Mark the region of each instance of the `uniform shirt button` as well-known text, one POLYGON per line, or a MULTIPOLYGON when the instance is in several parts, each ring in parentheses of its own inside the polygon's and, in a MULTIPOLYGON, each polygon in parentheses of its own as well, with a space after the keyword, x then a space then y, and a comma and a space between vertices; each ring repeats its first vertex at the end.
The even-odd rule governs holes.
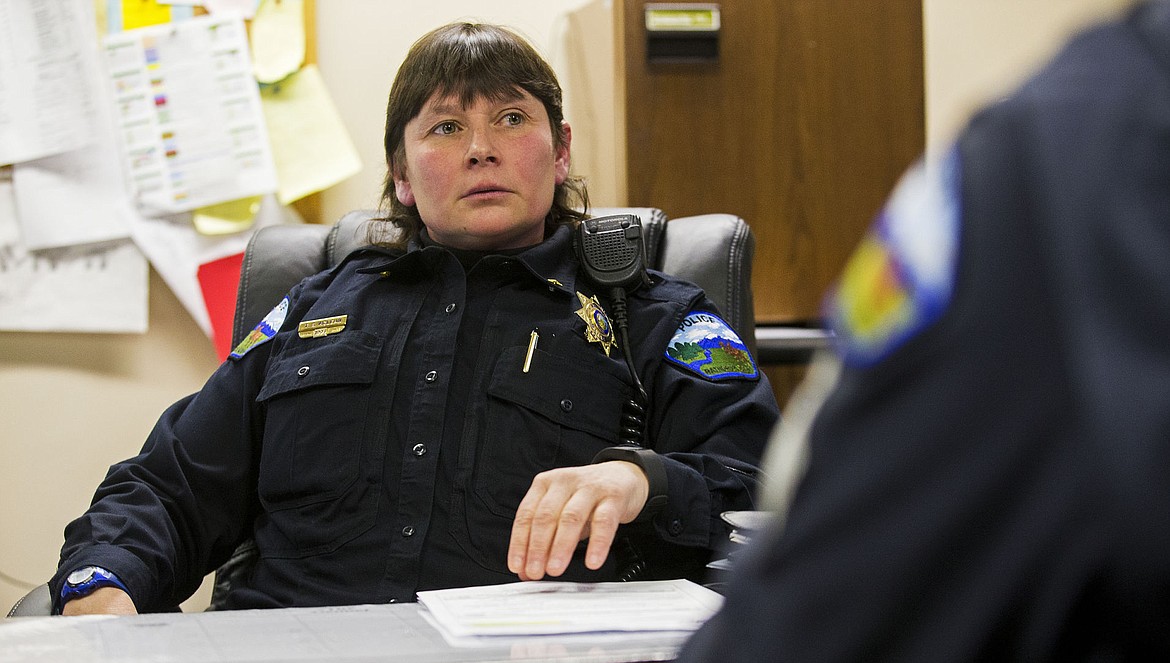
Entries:
POLYGON ((428 382, 434 382, 437 378, 437 371, 429 371, 425 376, 425 380, 428 382))
POLYGON ((426 454, 427 450, 424 444, 419 443, 413 446, 412 450, 415 455, 420 457, 426 454))
POLYGON ((306 375, 310 372, 310 368, 307 366, 303 366, 298 369, 297 374, 302 377, 306 375))
POLYGON ((445 311, 445 312, 449 314, 455 311, 456 307, 456 303, 451 303, 446 306, 445 311))
POLYGON ((411 537, 414 533, 414 528, 408 525, 404 527, 401 531, 403 537, 411 537))
POLYGON ((564 399, 560 401, 560 407, 563 411, 567 413, 572 411, 573 407, 573 402, 568 399, 564 399))
POLYGON ((677 519, 672 520, 669 526, 669 531, 671 535, 676 536, 682 533, 683 529, 683 525, 681 521, 677 519))

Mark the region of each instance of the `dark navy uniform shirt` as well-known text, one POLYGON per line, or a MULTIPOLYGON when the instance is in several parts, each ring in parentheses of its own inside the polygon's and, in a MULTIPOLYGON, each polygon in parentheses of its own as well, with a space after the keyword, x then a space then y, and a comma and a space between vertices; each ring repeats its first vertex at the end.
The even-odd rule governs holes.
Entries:
MULTIPOLYGON (((540 245, 511 256, 487 255, 467 272, 456 256, 439 246, 415 246, 403 255, 368 248, 296 286, 274 314, 280 332, 223 364, 200 392, 175 404, 161 417, 139 456, 112 467, 87 513, 67 527, 60 571, 51 586, 56 596, 63 573, 86 564, 105 566, 124 580, 141 612, 177 605, 246 537, 254 536, 261 558, 243 586, 228 596, 231 608, 370 603, 410 600, 422 589, 516 581, 505 563, 514 512, 536 473, 556 467, 588 464, 599 450, 616 444, 623 401, 631 397, 631 379, 619 349, 588 340, 589 323, 578 313, 595 291, 579 274, 565 226, 540 245), (318 337, 298 334, 299 324, 347 315, 342 330, 318 337), (539 337, 527 373, 522 370, 534 329, 539 337)), ((718 311, 697 287, 655 272, 652 285, 629 296, 634 361, 651 398, 645 441, 665 459, 670 502, 648 525, 630 525, 663 550, 717 549, 726 535, 720 511, 751 508, 756 466, 778 410, 768 382, 754 370, 711 380, 665 356, 689 314, 718 311)), ((617 575, 613 561, 595 573, 584 568, 579 555, 563 578, 612 581, 617 575)))
POLYGON ((844 372, 811 427, 809 469, 795 496, 785 529, 761 539, 732 582, 723 611, 691 640, 681 661, 1101 661, 1170 659, 1170 225, 1170 10, 1163 1, 1138 9, 1129 19, 1084 33, 1018 93, 976 117, 949 157, 905 180, 853 260, 828 305, 840 336, 844 372))

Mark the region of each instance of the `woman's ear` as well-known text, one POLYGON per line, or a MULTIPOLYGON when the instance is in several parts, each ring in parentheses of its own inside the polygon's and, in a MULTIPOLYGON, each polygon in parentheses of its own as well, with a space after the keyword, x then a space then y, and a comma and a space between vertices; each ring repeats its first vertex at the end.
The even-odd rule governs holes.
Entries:
POLYGON ((561 131, 562 139, 560 146, 556 148, 554 164, 555 172, 555 183, 558 185, 563 184, 568 177, 570 166, 570 150, 572 134, 571 127, 567 121, 562 121, 561 131))
POLYGON ((402 176, 394 176, 394 184, 396 197, 400 203, 407 207, 415 206, 415 198, 409 182, 402 176))

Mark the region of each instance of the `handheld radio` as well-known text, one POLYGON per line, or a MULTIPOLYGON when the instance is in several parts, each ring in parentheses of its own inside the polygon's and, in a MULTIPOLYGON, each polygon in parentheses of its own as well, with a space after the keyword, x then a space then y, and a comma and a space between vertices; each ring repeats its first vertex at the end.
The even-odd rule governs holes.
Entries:
POLYGON ((624 404, 619 439, 624 444, 642 446, 648 397, 635 368, 629 340, 626 294, 640 286, 650 284, 646 270, 642 227, 639 217, 628 213, 587 219, 579 223, 574 238, 574 249, 588 279, 607 294, 612 306, 614 328, 635 388, 635 397, 624 404))

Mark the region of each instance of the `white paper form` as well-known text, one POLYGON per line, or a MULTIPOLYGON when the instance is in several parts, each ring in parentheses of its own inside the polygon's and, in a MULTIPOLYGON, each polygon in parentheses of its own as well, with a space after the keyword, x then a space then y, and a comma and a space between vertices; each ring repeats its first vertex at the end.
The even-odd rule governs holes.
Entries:
POLYGON ((141 333, 146 331, 148 318, 148 265, 141 252, 128 240, 35 252, 30 252, 15 238, 19 237, 11 180, 4 177, 11 169, 0 169, 0 331, 38 331, 141 333))
POLYGON ((717 593, 687 580, 587 583, 559 582, 521 582, 499 585, 418 592, 418 599, 430 612, 430 616, 443 633, 459 638, 473 636, 503 636, 666 631, 693 631, 716 612, 723 601, 717 593))
POLYGON ((78 96, 92 99, 92 123, 89 129, 91 141, 87 146, 52 156, 16 164, 14 175, 15 191, 24 247, 34 250, 128 238, 133 211, 118 149, 112 112, 100 67, 97 37, 94 28, 93 3, 89 0, 64 0, 89 29, 68 36, 73 43, 82 47, 77 61, 78 79, 83 88, 94 93, 78 96))
POLYGON ((78 148, 90 143, 92 131, 92 88, 87 88, 84 81, 84 61, 87 56, 85 36, 94 32, 92 12, 78 11, 79 4, 86 0, 0 0, 0 164, 15 163, 78 148))
POLYGON ((107 36, 104 43, 109 78, 132 186, 140 210, 149 215, 186 211, 226 201, 273 192, 276 187, 276 175, 260 105, 258 87, 252 76, 244 23, 238 15, 198 17, 180 22, 142 28, 107 36))

